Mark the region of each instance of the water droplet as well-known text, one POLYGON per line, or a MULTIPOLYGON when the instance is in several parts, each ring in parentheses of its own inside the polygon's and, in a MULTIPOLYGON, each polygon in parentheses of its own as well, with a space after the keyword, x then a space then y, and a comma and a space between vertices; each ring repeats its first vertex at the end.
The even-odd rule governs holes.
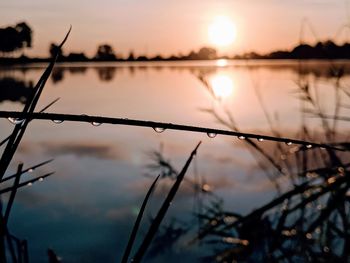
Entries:
POLYGON ((52 122, 56 124, 60 124, 63 123, 63 120, 52 120, 52 122))
POLYGON ((305 145, 307 146, 305 147, 309 149, 313 147, 312 146, 311 144, 307 144, 309 145, 305 145))
POLYGON ((327 253, 330 251, 329 247, 325 246, 323 249, 324 252, 327 253))
POLYGON ((15 125, 20 124, 24 122, 24 119, 16 118, 9 117, 8 119, 11 123, 15 125))
POLYGON ((93 122, 91 123, 93 126, 97 126, 95 127, 102 125, 102 123, 98 122, 93 122))
POLYGON ((209 138, 215 138, 217 135, 218 134, 214 133, 208 132, 207 135, 209 138))
POLYGON ((216 226, 218 222, 217 223, 217 219, 216 221, 215 219, 210 222, 210 223, 212 226, 216 226))
POLYGON ((153 128, 155 132, 160 133, 164 132, 166 129, 161 127, 155 127, 153 128))
POLYGON ((260 142, 265 141, 263 140, 265 139, 261 138, 256 139, 260 142))
POLYGON ((297 232, 296 229, 293 229, 290 231, 291 235, 296 235, 297 232))
POLYGON ((32 182, 30 182, 26 185, 28 186, 32 186, 32 182))
POLYGON ((31 168, 27 171, 30 173, 31 173, 35 170, 31 168))
POLYGON ((41 182, 44 180, 41 176, 39 179, 40 183, 41 182))
POLYGON ((321 232, 321 230, 318 226, 315 230, 315 233, 320 234, 321 232))
POLYGON ((307 233, 306 236, 307 239, 312 239, 312 234, 311 233, 307 233))
POLYGON ((246 139, 246 137, 241 135, 242 136, 238 136, 238 139, 242 140, 246 139))
POLYGON ((293 143, 289 141, 285 143, 287 144, 286 145, 290 146, 290 145, 294 144, 293 143))

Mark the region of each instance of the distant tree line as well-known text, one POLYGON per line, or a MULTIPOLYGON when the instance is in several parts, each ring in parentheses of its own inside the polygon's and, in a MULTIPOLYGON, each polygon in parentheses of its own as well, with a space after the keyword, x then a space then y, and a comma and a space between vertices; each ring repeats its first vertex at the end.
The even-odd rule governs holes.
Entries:
MULTIPOLYGON (((183 56, 176 56, 172 55, 168 57, 164 57, 160 55, 157 55, 152 57, 148 57, 144 55, 135 56, 133 51, 130 52, 126 59, 116 54, 112 46, 108 44, 102 44, 97 47, 96 54, 92 58, 88 58, 84 53, 69 53, 66 57, 62 51, 59 52, 59 61, 150 61, 173 60, 203 60, 218 59, 217 51, 213 48, 207 47, 200 48, 198 52, 192 51, 187 55, 183 56)), ((56 44, 52 43, 49 49, 50 55, 56 54, 58 47, 56 44)))
MULTIPOLYGON (((93 61, 162 61, 191 60, 208 60, 221 58, 236 59, 350 59, 350 44, 346 43, 342 45, 338 45, 330 40, 323 42, 319 42, 313 46, 306 44, 301 44, 290 50, 280 50, 261 55, 255 52, 251 52, 231 57, 218 56, 217 52, 214 48, 208 47, 203 47, 196 51, 191 51, 186 55, 173 55, 165 57, 161 55, 149 57, 145 55, 136 56, 132 50, 126 58, 121 56, 116 53, 111 45, 104 43, 99 45, 94 56, 89 58, 82 52, 72 52, 66 55, 61 49, 59 52, 58 61, 76 62, 93 61)), ((0 63, 14 63, 37 62, 46 61, 49 59, 30 58, 22 55, 16 58, 10 56, 23 49, 32 47, 32 30, 24 21, 13 26, 9 26, 4 28, 0 28, 0 56, 0 63)), ((49 47, 50 58, 55 54, 58 48, 57 44, 51 43, 49 47)))
POLYGON ((342 45, 338 45, 330 40, 328 40, 324 42, 319 42, 312 46, 304 43, 297 46, 290 51, 286 50, 282 50, 274 51, 268 54, 263 55, 253 52, 248 53, 241 55, 236 56, 233 58, 240 59, 350 59, 350 43, 345 43, 342 45))

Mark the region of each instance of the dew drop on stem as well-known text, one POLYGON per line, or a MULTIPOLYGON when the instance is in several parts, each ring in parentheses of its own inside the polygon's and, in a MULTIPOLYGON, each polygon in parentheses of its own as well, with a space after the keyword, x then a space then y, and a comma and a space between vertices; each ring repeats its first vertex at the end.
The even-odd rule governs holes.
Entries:
POLYGON ((24 119, 16 118, 9 117, 8 119, 10 122, 11 123, 15 125, 20 124, 24 122, 24 119))
POLYGON ((208 132, 207 135, 209 138, 215 138, 217 135, 218 134, 214 133, 208 132))
POLYGON ((103 124, 99 122, 91 122, 92 125, 96 127, 100 126, 101 125, 103 124))
POLYGON ((161 133, 165 131, 166 129, 162 127, 153 127, 153 130, 158 133, 161 133))
POLYGON ((63 120, 57 120, 59 119, 56 120, 52 120, 52 122, 56 124, 60 124, 63 123, 63 120))

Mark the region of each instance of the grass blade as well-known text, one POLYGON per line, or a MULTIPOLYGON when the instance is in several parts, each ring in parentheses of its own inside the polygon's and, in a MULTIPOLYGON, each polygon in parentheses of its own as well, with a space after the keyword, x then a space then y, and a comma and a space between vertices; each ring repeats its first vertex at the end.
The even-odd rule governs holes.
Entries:
MULTIPOLYGON (((39 181, 49 176, 50 176, 56 172, 50 172, 52 173, 48 173, 42 176, 34 178, 35 179, 28 180, 22 183, 18 184, 17 189, 18 189, 22 187, 26 186, 31 183, 33 183, 37 181, 39 181)), ((6 193, 13 190, 15 188, 12 186, 4 189, 2 189, 0 190, 0 194, 6 193)))
POLYGON ((133 262, 137 263, 141 261, 153 239, 161 223, 164 218, 169 207, 178 190, 181 183, 183 179, 192 160, 196 153, 199 146, 200 146, 201 142, 200 141, 192 152, 184 166, 178 176, 175 182, 169 192, 161 207, 153 221, 140 247, 136 253, 133 262))
POLYGON ((144 212, 145 209, 149 199, 155 187, 157 182, 160 177, 160 175, 159 174, 152 184, 147 193, 144 199, 141 207, 136 220, 126 248, 121 262, 124 263, 126 263, 128 260, 133 244, 143 216, 144 212))
MULTIPOLYGON (((53 161, 55 159, 52 159, 45 161, 36 165, 30 167, 26 169, 21 171, 21 175, 25 173, 35 169, 49 163, 53 161)), ((17 176, 17 172, 16 174, 14 174, 2 179, 1 181, 0 179, 0 183, 2 183, 16 177, 17 176)))
POLYGON ((13 184, 11 193, 6 209, 4 217, 5 224, 7 224, 11 209, 15 198, 20 180, 21 175, 22 173, 23 163, 22 163, 18 165, 17 173, 16 174, 14 184, 13 184))

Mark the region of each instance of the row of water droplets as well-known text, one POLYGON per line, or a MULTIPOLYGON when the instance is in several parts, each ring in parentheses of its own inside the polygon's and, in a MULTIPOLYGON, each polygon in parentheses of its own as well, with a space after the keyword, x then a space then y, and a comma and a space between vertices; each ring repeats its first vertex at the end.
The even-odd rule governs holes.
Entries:
MULTIPOLYGON (((21 124, 26 120, 24 119, 9 117, 8 119, 10 123, 14 124, 15 125, 21 124)), ((53 119, 52 122, 56 124, 60 124, 64 122, 64 120, 58 119, 53 119)), ((90 123, 94 126, 99 126, 103 124, 99 122, 98 122, 92 122, 90 123)))
MULTIPOLYGON (((30 173, 34 172, 34 170, 35 169, 31 168, 30 169, 29 168, 27 172, 30 173)), ((38 180, 39 182, 43 182, 44 180, 43 176, 42 178, 41 176, 38 180)), ((29 182, 28 181, 27 186, 32 186, 33 184, 33 182, 29 182)))
MULTIPOLYGON (((15 125, 23 123, 25 119, 22 119, 9 117, 8 119, 11 123, 15 125)), ((153 127, 153 130, 158 133, 163 133, 166 129, 167 128, 161 127, 153 127)), ((215 138, 217 135, 217 133, 213 132, 207 132, 207 136, 210 138, 215 138)), ((60 124, 64 122, 64 120, 58 119, 53 119, 52 122, 56 124, 60 124)), ((90 123, 92 125, 96 127, 103 125, 101 124, 103 123, 94 121, 90 123)), ((236 137, 239 139, 242 140, 248 139, 245 136, 241 135, 236 137)), ((309 149, 312 148, 312 144, 308 144, 304 146, 309 149)), ((259 142, 263 142, 264 140, 264 138, 256 138, 259 142)), ((290 146, 294 144, 293 143, 289 141, 290 142, 286 142, 286 145, 290 146)), ((88 115, 84 115, 82 116, 86 116, 88 115)))

